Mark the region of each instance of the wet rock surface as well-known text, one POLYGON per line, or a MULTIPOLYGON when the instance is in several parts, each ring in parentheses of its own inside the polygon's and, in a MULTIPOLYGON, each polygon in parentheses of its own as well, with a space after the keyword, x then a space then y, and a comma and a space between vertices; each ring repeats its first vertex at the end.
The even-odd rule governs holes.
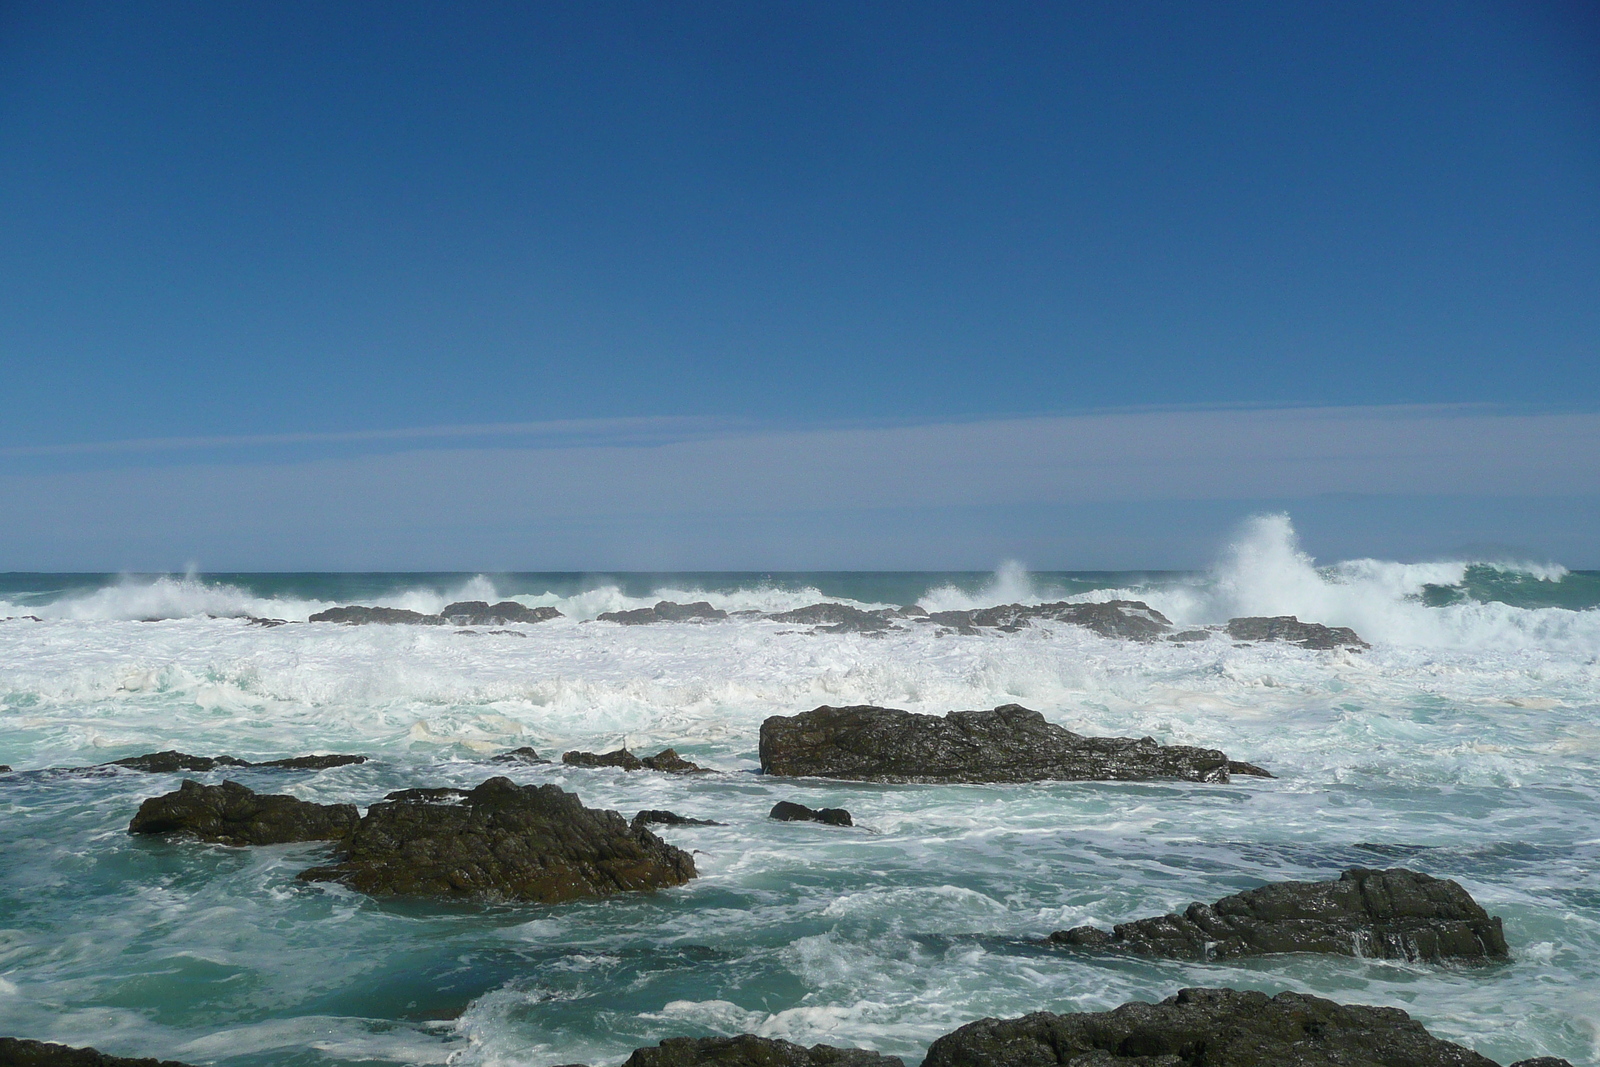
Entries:
POLYGON ((1379 958, 1486 961, 1510 958, 1499 917, 1490 917, 1460 884, 1402 868, 1379 870, 1351 868, 1332 881, 1275 883, 1220 899, 1212 904, 1193 903, 1182 913, 1118 924, 1109 932, 1089 926, 1053 933, 1049 940, 1055 944, 1100 951, 1183 959, 1224 959, 1289 952, 1310 952, 1379 958))
POLYGON ((679 885, 697 876, 691 857, 643 828, 632 828, 617 812, 585 808, 577 796, 553 786, 519 786, 505 778, 492 778, 472 790, 416 789, 398 791, 368 808, 339 863, 306 871, 299 876, 306 881, 336 881, 366 893, 552 903, 679 885))
POLYGON ((368 757, 342 754, 313 755, 258 762, 247 761, 227 755, 212 757, 197 756, 174 750, 165 750, 98 765, 104 767, 118 767, 153 773, 176 773, 182 771, 201 773, 221 768, 270 768, 300 770, 319 770, 367 762, 368 757))
POLYGON ((574 750, 563 754, 562 762, 568 765, 593 768, 602 767, 616 767, 631 771, 645 769, 668 773, 704 773, 707 769, 681 757, 670 747, 654 755, 641 758, 625 748, 606 753, 594 753, 574 750))
POLYGON ((1329 627, 1321 624, 1300 622, 1296 616, 1242 617, 1229 620, 1226 629, 1228 636, 1237 641, 1281 642, 1295 644, 1303 648, 1316 650, 1351 649, 1367 649, 1372 647, 1348 627, 1329 627))
POLYGON ((686 817, 671 811, 656 809, 648 809, 639 811, 630 824, 636 828, 651 825, 724 826, 728 824, 711 820, 686 817))
POLYGON ((903 1067, 900 1059, 860 1049, 818 1045, 807 1047, 780 1040, 745 1034, 732 1037, 670 1038, 656 1046, 637 1049, 622 1067, 903 1067))
POLYGON ((1130 1003, 1108 1012, 1061 1014, 1039 1012, 1014 1019, 985 1019, 966 1025, 932 1043, 923 1067, 1103 1067, 1121 1062, 1142 1067, 1498 1067, 1490 1060, 1465 1047, 1435 1037, 1400 1009, 1341 1004, 1318 997, 1286 991, 1272 998, 1260 992, 1225 989, 1185 989, 1158 1004, 1130 1003))
POLYGON ((780 821, 811 821, 836 826, 852 826, 854 821, 846 809, 834 808, 814 809, 794 802, 780 801, 769 811, 769 818, 780 821))
POLYGON ((651 607, 615 612, 605 612, 598 614, 595 621, 608 621, 626 625, 633 625, 698 620, 722 620, 728 617, 728 612, 713 607, 704 601, 689 604, 661 601, 651 607))
POLYGON ((886 613, 872 612, 837 603, 820 603, 788 611, 764 616, 769 620, 782 623, 817 626, 825 632, 839 633, 854 632, 880 632, 894 628, 886 613))
POLYGON ((490 762, 534 764, 549 764, 550 760, 540 757, 535 748, 524 746, 491 757, 490 762))
POLYGON ((1047 722, 1039 713, 1011 703, 988 711, 960 711, 940 717, 872 706, 822 707, 794 716, 772 716, 761 725, 759 753, 765 774, 911 782, 1019 782, 1045 780, 1136 780, 1163 778, 1226 783, 1232 773, 1272 777, 1258 766, 1231 760, 1219 750, 1160 744, 1149 738, 1088 738, 1047 722))
POLYGON ((1172 624, 1163 614, 1141 601, 1114 600, 1100 603, 1077 603, 1059 602, 1037 605, 1010 604, 972 610, 935 612, 922 616, 926 621, 949 627, 959 632, 976 633, 987 627, 1012 633, 1036 621, 1057 621, 1085 627, 1102 636, 1136 640, 1153 640, 1169 632, 1172 624))
POLYGON ((491 605, 483 601, 467 601, 448 604, 438 615, 445 621, 454 626, 501 626, 518 623, 528 624, 542 622, 561 617, 563 613, 553 607, 545 606, 530 608, 512 601, 505 601, 491 605))
POLYGON ((442 616, 425 614, 405 609, 351 605, 332 608, 308 616, 308 622, 327 622, 351 625, 386 624, 441 625, 446 622, 442 616))
POLYGON ((0 1067, 189 1067, 177 1061, 122 1057, 105 1054, 93 1048, 80 1048, 51 1043, 0 1036, 0 1067))
POLYGON ((229 781, 212 787, 187 779, 177 791, 143 801, 127 830, 133 835, 170 835, 235 846, 278 844, 311 841, 341 841, 353 835, 360 817, 355 807, 349 804, 322 805, 281 794, 258 794, 243 785, 229 781))

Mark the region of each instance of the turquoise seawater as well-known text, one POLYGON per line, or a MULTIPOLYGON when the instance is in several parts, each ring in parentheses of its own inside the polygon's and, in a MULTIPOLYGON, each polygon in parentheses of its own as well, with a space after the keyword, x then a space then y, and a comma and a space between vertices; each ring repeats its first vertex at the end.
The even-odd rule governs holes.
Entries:
POLYGON ((1207 573, 608 574, 0 575, 0 683, 0 809, 0 1032, 204 1064, 612 1064, 666 1036, 741 1032, 878 1049, 917 1062, 932 1039, 980 1016, 1105 1008, 1195 985, 1304 990, 1345 1001, 1403 1006, 1432 1030, 1501 1062, 1543 1054, 1600 1063, 1600 574, 1491 561, 1311 563, 1285 528, 1266 523, 1207 573), (407 785, 473 785, 496 773, 573 790, 591 807, 668 809, 729 824, 660 830, 694 855, 702 877, 679 890, 550 908, 381 901, 293 877, 324 854, 316 845, 242 849, 129 838, 125 826, 142 799, 174 789, 184 776, 56 771, 168 747, 260 759, 322 751, 366 753, 373 762, 313 774, 250 769, 226 774, 257 789, 365 804, 407 785), (1230 783, 1046 783, 1022 786, 870 785, 769 779, 755 772, 759 722, 824 704, 873 703, 935 713, 1015 701, 1075 730, 1219 747, 1279 775, 1230 783), (1460 881, 1505 924, 1513 961, 1481 968, 1293 956, 1223 965, 1101 959, 1041 948, 1051 930, 1151 915, 1281 878, 1330 878, 1349 866, 1407 866, 1460 881), (600 612, 672 599, 771 611, 821 601, 937 607, 1138 596, 1187 627, 1245 614, 1284 614, 1357 629, 1374 647, 1363 653, 1236 645, 1222 636, 1190 644, 1132 644, 1057 625, 971 637, 913 625, 886 635, 818 634, 748 616, 714 623, 627 627, 589 621, 600 612), (507 599, 559 607, 564 618, 495 635, 434 627, 252 626, 242 615, 299 620, 330 604, 367 603, 435 610, 452 599, 507 599), (512 747, 608 749, 625 742, 638 752, 668 745, 717 772, 692 778, 548 765, 507 770, 486 757, 512 747), (772 823, 765 813, 780 798, 850 809, 856 828, 772 823))

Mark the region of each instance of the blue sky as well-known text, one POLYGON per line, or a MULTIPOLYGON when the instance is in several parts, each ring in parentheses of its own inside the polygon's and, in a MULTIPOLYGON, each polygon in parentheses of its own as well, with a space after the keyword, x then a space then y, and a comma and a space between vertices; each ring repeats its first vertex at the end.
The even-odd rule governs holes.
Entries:
POLYGON ((1012 555, 1041 567, 1195 565, 1242 513, 1286 506, 1322 554, 1431 554, 1490 540, 1600 566, 1600 160, 1600 14, 1584 3, 1296 4, 174 4, 0 4, 0 497, 0 568, 265 567, 983 566, 1012 555), (1106 449, 1089 477, 1073 457, 1093 432, 1137 434, 1146 447, 1106 449), (472 534, 444 538, 435 518, 468 509, 472 534), (1278 460, 1310 439, 1325 450, 1288 469, 1278 460))

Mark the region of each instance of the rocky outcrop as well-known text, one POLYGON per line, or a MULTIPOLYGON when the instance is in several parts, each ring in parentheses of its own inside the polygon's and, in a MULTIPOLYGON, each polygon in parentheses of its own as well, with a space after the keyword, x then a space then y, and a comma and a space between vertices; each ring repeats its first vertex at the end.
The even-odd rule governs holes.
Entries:
POLYGON ((1510 958, 1499 918, 1489 916, 1460 884, 1401 868, 1382 871, 1353 867, 1335 881, 1275 883, 1223 898, 1211 904, 1192 903, 1184 912, 1119 924, 1110 933, 1088 925, 1050 935, 1051 943, 1093 950, 1182 959, 1225 959, 1288 952, 1312 952, 1376 958, 1486 961, 1510 958))
POLYGON ((1158 1004, 1131 1002, 1111 1011, 1064 1014, 1038 1012, 1015 1019, 980 1019, 940 1038, 931 1045, 923 1067, 1108 1067, 1123 1063, 1136 1067, 1497 1067, 1490 1060, 1462 1046, 1436 1038, 1400 1009, 1341 1004, 1318 997, 1286 991, 1272 998, 1260 992, 1225 989, 1185 989, 1158 1004))
POLYGON ((530 608, 512 601, 505 601, 492 605, 482 601, 467 601, 448 604, 439 614, 444 621, 454 626, 502 626, 510 624, 527 624, 538 623, 561 617, 563 613, 553 607, 545 606, 530 608))
POLYGON ((305 756, 258 762, 247 761, 227 755, 212 757, 196 756, 174 750, 163 751, 114 761, 100 767, 118 767, 153 773, 176 773, 182 771, 201 773, 221 768, 269 768, 299 770, 318 770, 363 763, 369 759, 365 756, 334 754, 305 756))
POLYGON ((51 1043, 0 1036, 0 1067, 189 1067, 177 1061, 123 1057, 104 1054, 93 1048, 80 1048, 51 1043))
POLYGON ((982 628, 993 628, 1012 633, 1036 621, 1064 622, 1088 628, 1102 636, 1136 640, 1154 640, 1171 630, 1170 620, 1142 601, 1114 600, 1100 603, 1077 603, 1059 602, 1037 605, 1010 604, 972 610, 935 612, 922 616, 926 621, 953 628, 961 632, 977 632, 982 628))
POLYGON ((233 846, 264 845, 311 841, 340 841, 352 836, 360 817, 355 806, 347 804, 323 805, 280 794, 260 794, 231 780, 212 787, 187 779, 177 791, 145 800, 130 823, 129 833, 137 835, 164 835, 185 837, 233 846))
POLYGON ((702 601, 689 604, 682 604, 666 601, 660 601, 652 607, 624 611, 600 613, 595 620, 614 622, 625 625, 631 625, 700 620, 721 620, 728 618, 728 613, 721 609, 714 608, 707 602, 702 601))
POLYGON ((813 809, 797 803, 786 801, 780 801, 769 811, 769 818, 780 821, 812 821, 835 826, 853 826, 853 820, 850 813, 846 809, 836 808, 813 809))
POLYGON ((772 621, 792 624, 817 626, 824 632, 838 633, 855 632, 880 632, 894 628, 885 614, 868 611, 837 603, 820 603, 796 609, 765 616, 772 621))
POLYGON ((1245 617, 1230 619, 1226 628, 1227 635, 1237 641, 1284 642, 1315 650, 1330 650, 1344 648, 1359 650, 1372 647, 1348 627, 1329 627, 1321 624, 1300 622, 1294 615, 1273 617, 1245 617))
POLYGON ((900 1059, 861 1049, 816 1045, 809 1048, 781 1040, 744 1034, 733 1037, 669 1038, 657 1046, 637 1049, 622 1067, 903 1067, 900 1059))
POLYGON ((1162 745, 1149 738, 1084 737, 1048 722, 1039 713, 1011 703, 988 711, 951 712, 943 718, 872 706, 822 707, 794 716, 772 716, 761 725, 759 752, 763 772, 775 775, 906 782, 1019 782, 1043 780, 1135 780, 1166 778, 1226 783, 1232 773, 1272 777, 1258 766, 1231 760, 1221 751, 1176 745, 1162 745))
POLYGON ((309 622, 327 622, 351 625, 383 624, 444 625, 445 619, 438 615, 427 615, 413 610, 382 607, 342 606, 311 614, 308 618, 309 622))
POLYGON ((605 753, 594 753, 576 750, 563 753, 562 762, 569 765, 592 768, 601 767, 616 767, 629 771, 646 769, 669 773, 704 773, 707 769, 680 757, 672 747, 665 749, 655 755, 641 758, 624 748, 605 753))
POLYGON ((551 763, 548 759, 541 758, 534 748, 528 746, 524 746, 491 757, 489 762, 512 763, 519 763, 533 765, 551 763))
POLYGON ((407 895, 553 903, 679 885, 697 876, 691 857, 642 828, 631 828, 619 813, 585 808, 577 796, 553 786, 521 786, 497 776, 468 791, 453 789, 412 789, 395 792, 369 808, 337 864, 304 871, 299 877, 308 881, 335 881, 374 895, 407 895))
POLYGON ((631 824, 635 828, 653 825, 723 826, 727 824, 711 820, 686 817, 668 810, 648 809, 637 813, 631 824))

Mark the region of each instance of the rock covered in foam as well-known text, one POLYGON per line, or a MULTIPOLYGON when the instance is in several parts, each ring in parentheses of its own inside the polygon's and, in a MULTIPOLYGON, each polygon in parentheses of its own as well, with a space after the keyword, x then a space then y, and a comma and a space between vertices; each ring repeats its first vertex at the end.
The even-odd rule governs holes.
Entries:
POLYGON ((1163 614, 1142 601, 1113 600, 1095 603, 1058 602, 1038 605, 1011 604, 971 610, 932 612, 921 617, 926 621, 953 628, 960 632, 977 633, 982 627, 1014 632, 1036 621, 1062 622, 1084 627, 1102 636, 1143 641, 1154 640, 1171 630, 1171 622, 1163 614))
POLYGON ((839 633, 854 632, 880 632, 894 628, 888 619, 888 613, 872 612, 842 604, 829 602, 817 604, 765 616, 769 620, 782 623, 817 626, 825 632, 839 633))
POLYGON ((471 790, 415 789, 398 791, 368 808, 339 863, 306 871, 299 876, 307 881, 336 881, 373 895, 410 895, 553 903, 679 885, 697 876, 691 857, 643 828, 632 828, 617 812, 584 808, 577 796, 553 786, 521 786, 497 776, 471 790))
POLYGON ((814 809, 791 801, 780 801, 769 811, 769 818, 780 821, 812 821, 835 826, 853 826, 852 816, 847 810, 840 808, 814 809))
POLYGON ((821 707, 798 715, 769 717, 761 726, 759 752, 763 772, 775 775, 914 782, 1019 782, 1045 780, 1135 780, 1166 778, 1225 783, 1233 773, 1272 777, 1258 766, 1231 760, 1221 751, 1158 743, 1150 738, 1089 738, 1047 722, 1041 714, 1011 703, 988 711, 959 711, 941 717, 873 706, 821 707))
POLYGON ((386 624, 478 626, 500 626, 516 623, 530 624, 542 622, 563 616, 559 610, 545 606, 529 608, 510 600, 491 605, 483 601, 465 601, 449 604, 437 614, 426 614, 406 609, 352 605, 332 608, 310 615, 307 621, 337 623, 349 625, 386 624))
POLYGON ((1261 992, 1226 989, 1185 989, 1158 1004, 1131 1002, 1111 1011, 1064 1014, 1038 1012, 1014 1019, 981 1019, 940 1038, 931 1045, 923 1067, 1107 1067, 1121 1062, 1142 1067, 1497 1067, 1494 1062, 1465 1047, 1437 1038, 1400 1009, 1343 1004, 1306 994, 1283 992, 1272 998, 1261 992))
POLYGON ((1051 943, 1095 950, 1182 959, 1225 959, 1288 952, 1306 952, 1414 960, 1502 960, 1510 957, 1499 917, 1490 917, 1460 884, 1402 868, 1381 871, 1353 867, 1335 881, 1275 883, 1220 899, 1213 904, 1192 904, 1182 913, 1117 924, 1110 933, 1089 925, 1051 934, 1051 943))
POLYGON ((0 1037, 0 1067, 189 1067, 181 1062, 144 1057, 133 1058, 108 1055, 93 1048, 75 1047, 52 1043, 8 1037, 0 1037))
POLYGON ((656 1046, 637 1049, 622 1067, 902 1067, 901 1059, 857 1048, 840 1048, 821 1044, 807 1047, 782 1040, 743 1034, 732 1037, 670 1038, 656 1046))
POLYGON ((344 840, 354 832, 359 819, 357 809, 351 804, 322 805, 281 794, 260 794, 231 780, 211 787, 186 779, 177 791, 145 800, 130 823, 128 832, 135 835, 170 835, 235 846, 277 844, 310 841, 344 840))
POLYGON ((1300 622, 1296 616, 1279 616, 1275 617, 1243 617, 1230 619, 1226 628, 1229 637, 1239 641, 1285 642, 1313 650, 1366 649, 1372 647, 1348 627, 1329 627, 1321 624, 1300 622))
POLYGON ((707 602, 702 601, 689 604, 681 604, 663 600, 651 607, 613 612, 604 612, 597 615, 596 621, 614 622, 625 625, 637 625, 667 622, 722 620, 728 617, 728 612, 713 607, 707 602))

